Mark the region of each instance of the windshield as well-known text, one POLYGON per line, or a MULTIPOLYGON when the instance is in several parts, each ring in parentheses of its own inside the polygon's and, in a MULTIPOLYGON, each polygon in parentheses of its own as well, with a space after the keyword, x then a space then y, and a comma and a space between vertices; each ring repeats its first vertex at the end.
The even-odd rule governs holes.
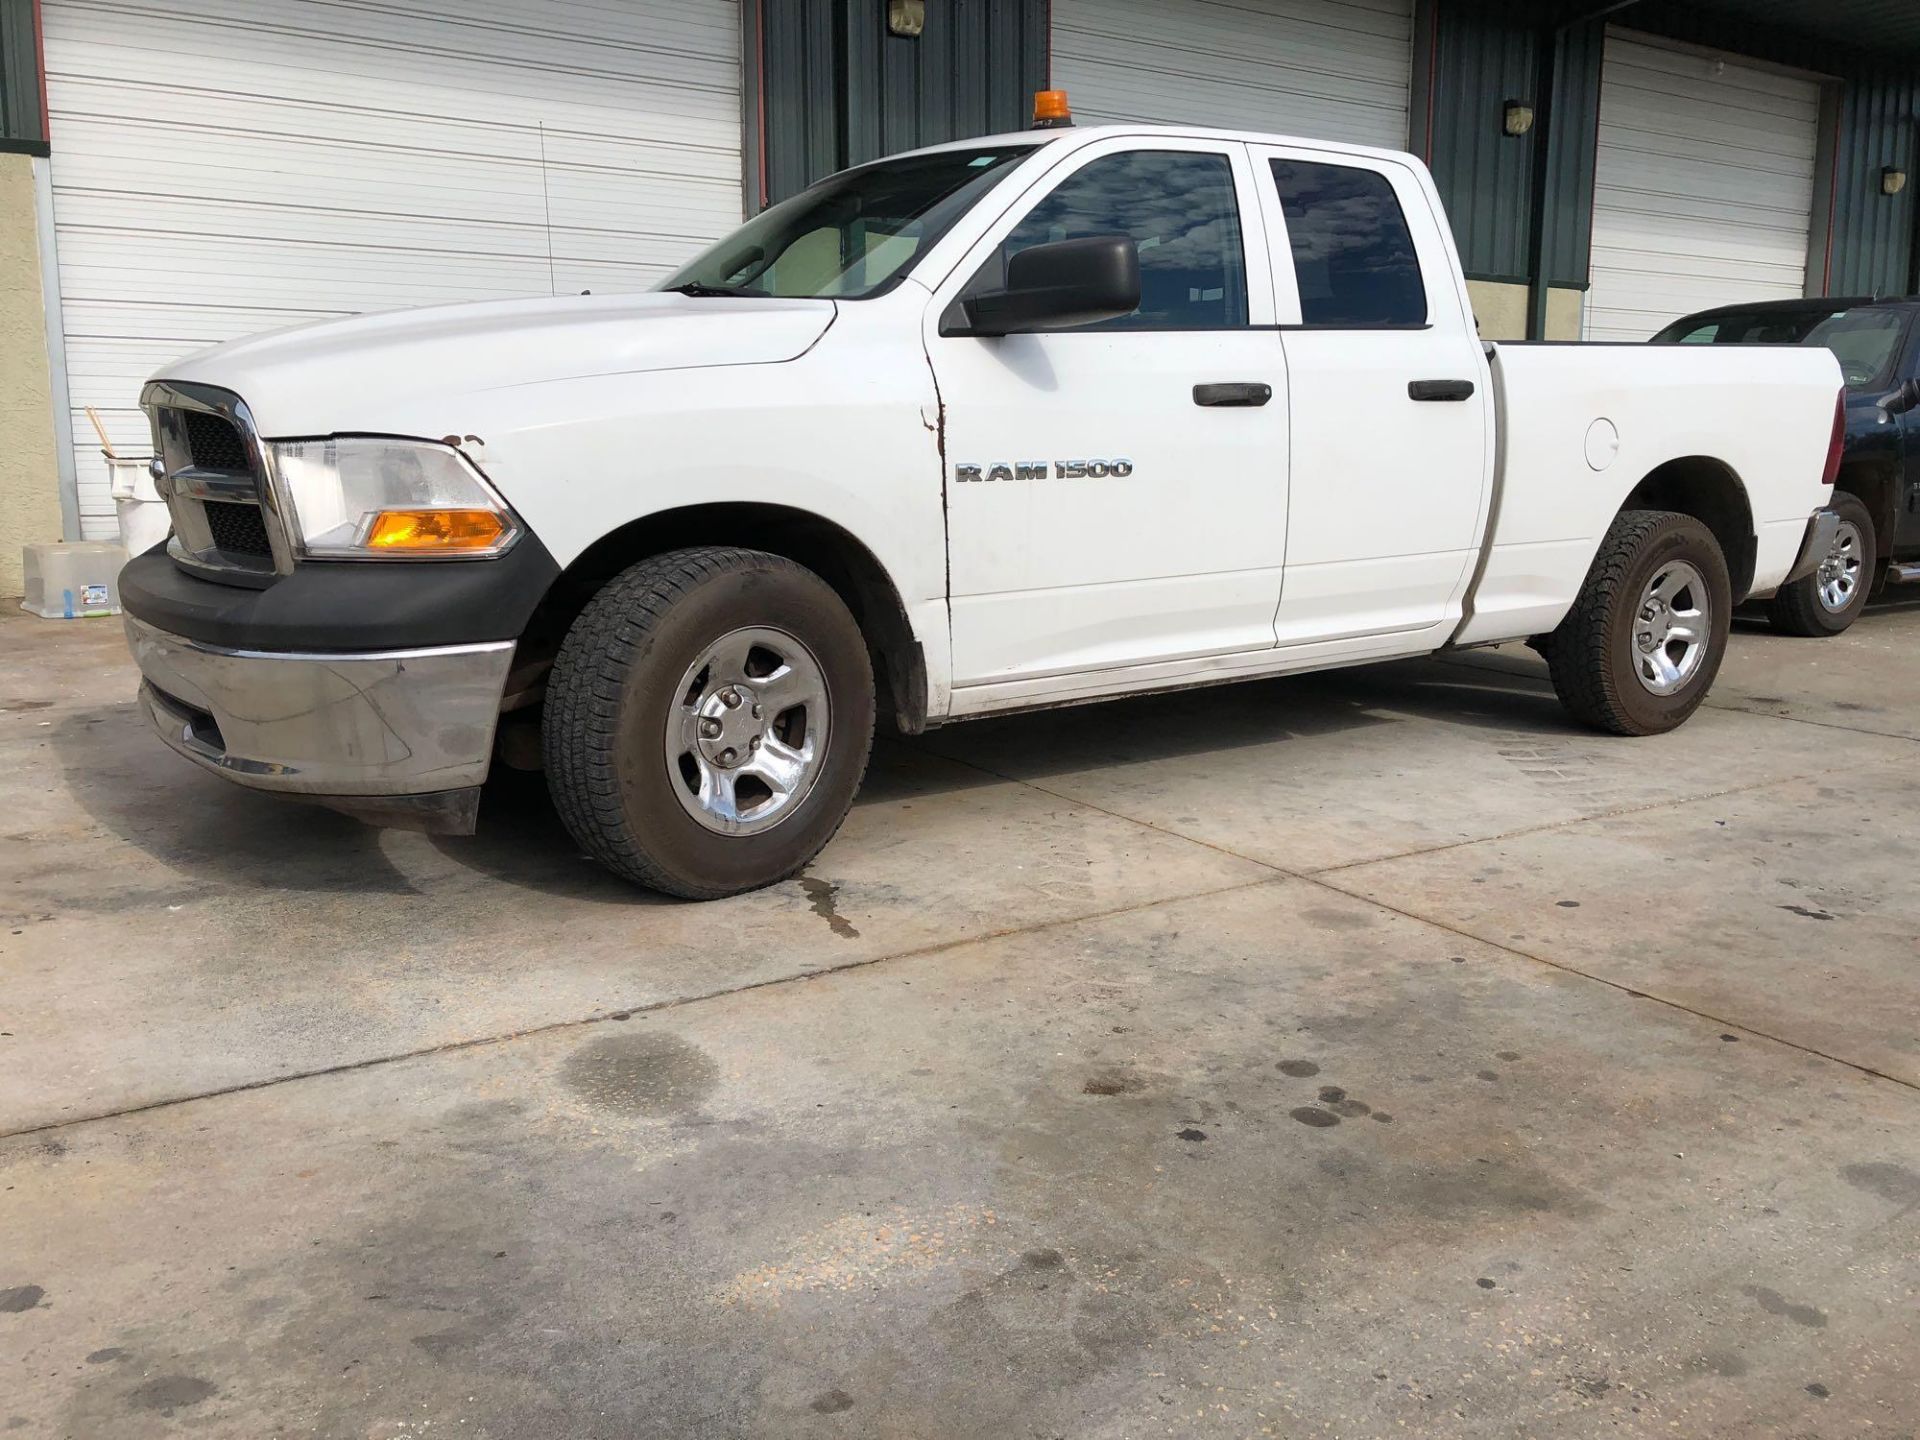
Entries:
POLYGON ((1728 313, 1676 322, 1654 338, 1656 343, 1705 344, 1784 344, 1821 346, 1831 351, 1841 365, 1847 386, 1853 390, 1887 385, 1905 327, 1905 316, 1900 310, 1866 307, 1838 310, 1799 309, 1728 313))
POLYGON ((986 148, 949 150, 880 162, 837 174, 770 208, 718 242, 663 282, 659 289, 700 294, 769 296, 793 298, 862 298, 889 286, 911 261, 941 237, 1009 165, 1033 151, 1033 144, 1013 144, 986 148))

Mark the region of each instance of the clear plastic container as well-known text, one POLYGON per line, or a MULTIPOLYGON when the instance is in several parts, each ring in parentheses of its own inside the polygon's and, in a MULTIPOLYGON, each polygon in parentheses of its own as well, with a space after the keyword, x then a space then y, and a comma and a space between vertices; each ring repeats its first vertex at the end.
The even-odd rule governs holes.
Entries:
POLYGON ((70 619, 121 614, 117 582, 119 571, 126 562, 126 551, 116 542, 80 541, 29 544, 23 548, 24 590, 22 608, 45 619, 70 619))

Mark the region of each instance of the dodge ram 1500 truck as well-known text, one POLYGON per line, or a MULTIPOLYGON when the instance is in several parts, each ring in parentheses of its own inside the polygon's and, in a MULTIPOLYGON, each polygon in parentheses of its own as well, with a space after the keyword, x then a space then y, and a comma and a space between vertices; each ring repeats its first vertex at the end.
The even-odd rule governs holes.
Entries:
POLYGON ((496 752, 543 764, 557 810, 584 849, 630 880, 684 897, 719 897, 789 877, 828 843, 860 786, 878 716, 907 734, 969 717, 1529 638, 1575 717, 1623 735, 1668 731, 1700 705, 1722 659, 1733 604, 1801 577, 1831 546, 1841 375, 1817 349, 1483 344, 1431 176, 1405 153, 1209 129, 1114 126, 1040 131, 945 144, 848 170, 766 210, 645 294, 513 300, 370 315, 237 340, 164 367, 144 389, 173 537, 129 564, 120 583, 145 706, 169 746, 219 775, 393 823, 468 832, 496 752))

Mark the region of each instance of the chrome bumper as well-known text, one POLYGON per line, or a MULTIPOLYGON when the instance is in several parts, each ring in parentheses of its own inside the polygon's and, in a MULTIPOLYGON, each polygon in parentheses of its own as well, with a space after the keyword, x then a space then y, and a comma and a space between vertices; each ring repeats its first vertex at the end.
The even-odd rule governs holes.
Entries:
POLYGON ((1802 546, 1792 568, 1782 582, 1783 586, 1797 581, 1812 573, 1832 549, 1837 538, 1840 521, 1837 512, 1824 508, 1814 512, 1808 521, 1802 546))
POLYGON ((515 647, 512 641, 429 649, 355 653, 293 653, 235 650, 207 645, 163 632, 129 615, 125 624, 132 652, 145 680, 139 696, 162 739, 178 753, 243 785, 318 800, 369 818, 422 828, 471 831, 480 786, 488 772, 499 706, 515 647))

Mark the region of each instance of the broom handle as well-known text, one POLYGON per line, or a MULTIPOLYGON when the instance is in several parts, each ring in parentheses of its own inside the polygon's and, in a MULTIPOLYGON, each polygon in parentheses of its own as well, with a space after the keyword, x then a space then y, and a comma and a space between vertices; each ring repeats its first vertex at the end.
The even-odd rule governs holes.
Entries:
POLYGON ((89 405, 83 408, 97 434, 103 451, 110 460, 119 458, 94 407, 89 405))

